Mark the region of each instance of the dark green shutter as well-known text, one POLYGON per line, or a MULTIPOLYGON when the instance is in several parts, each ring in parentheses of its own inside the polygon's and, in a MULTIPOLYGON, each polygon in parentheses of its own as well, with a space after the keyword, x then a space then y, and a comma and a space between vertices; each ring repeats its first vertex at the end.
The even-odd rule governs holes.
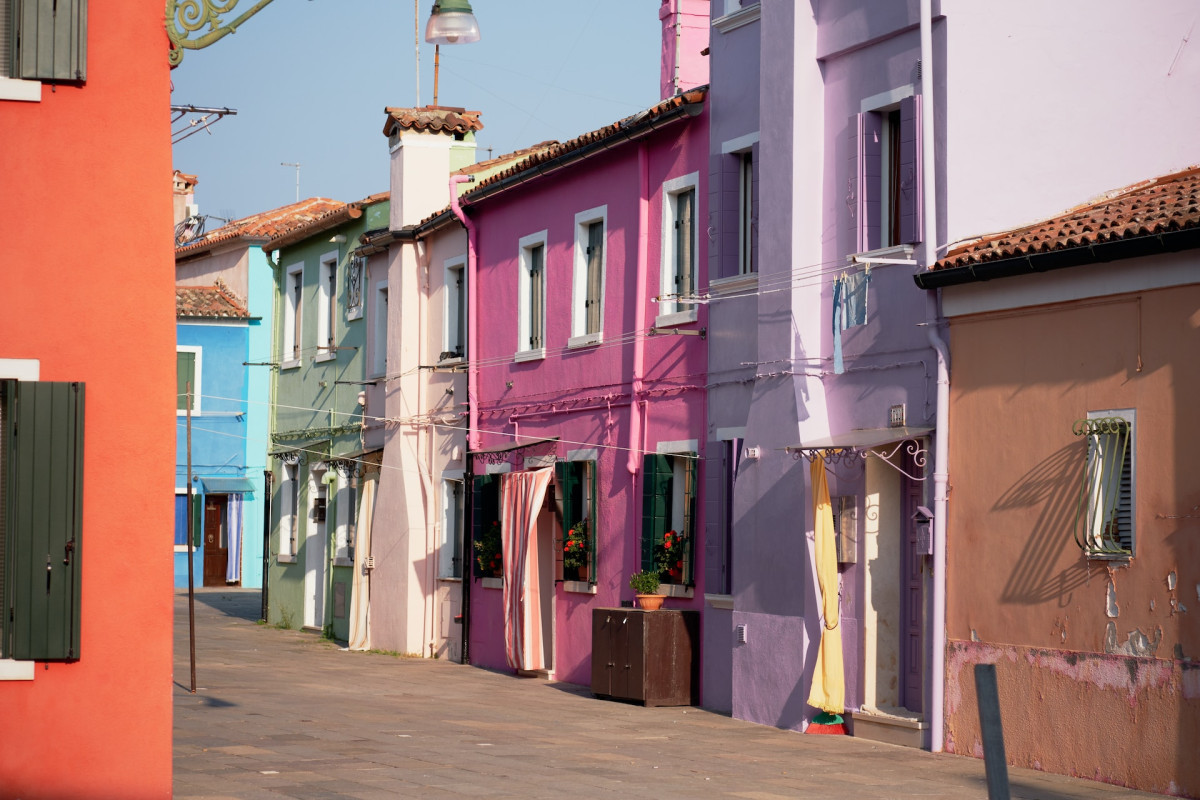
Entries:
MULTIPOLYGON (((193 393, 196 387, 195 376, 195 352, 177 351, 177 410, 184 410, 188 408, 187 395, 189 383, 193 393)), ((192 407, 194 407, 194 397, 192 407)))
POLYGON ((694 568, 696 548, 696 516, 698 465, 698 459, 693 457, 685 457, 684 461, 685 519, 682 524, 682 530, 685 534, 684 570, 681 579, 685 585, 694 585, 694 568))
POLYGON ((80 383, 23 382, 3 382, 4 419, 6 576, 4 583, 4 655, 18 660, 78 660, 80 653, 81 536, 84 426, 84 385, 80 383))
POLYGON ((588 483, 588 508, 587 512, 592 533, 589 542, 590 546, 589 559, 589 573, 591 582, 595 583, 597 579, 597 546, 598 534, 600 529, 597 514, 598 501, 597 503, 596 484, 597 461, 588 461, 582 466, 586 471, 588 483))
POLYGON ((643 474, 643 509, 641 558, 643 571, 653 569, 653 549, 656 542, 661 541, 670 524, 673 470, 670 456, 647 453, 644 457, 643 474))
POLYGON ((13 0, 14 17, 12 21, 16 41, 13 77, 46 81, 82 81, 86 79, 87 17, 87 0, 13 0))
POLYGON ((192 527, 193 537, 193 547, 198 548, 202 547, 203 519, 203 507, 204 505, 203 496, 198 493, 193 492, 192 497, 192 515, 193 523, 192 527))

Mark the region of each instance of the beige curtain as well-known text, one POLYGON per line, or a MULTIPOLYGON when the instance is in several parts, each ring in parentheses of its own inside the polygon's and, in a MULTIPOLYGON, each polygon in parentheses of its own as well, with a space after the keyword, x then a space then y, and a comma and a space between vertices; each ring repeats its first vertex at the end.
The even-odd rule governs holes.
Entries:
POLYGON ((365 567, 371 552, 371 532, 376 492, 378 481, 373 479, 362 481, 356 529, 356 542, 350 616, 349 649, 364 651, 370 649, 369 613, 370 573, 365 567))
POLYGON ((824 460, 819 455, 812 461, 811 470, 815 539, 814 548, 817 576, 821 594, 822 621, 823 625, 808 703, 831 714, 841 714, 844 710, 845 688, 842 642, 840 628, 839 587, 833 519, 824 460))
POLYGON ((539 670, 545 668, 538 567, 537 520, 553 470, 547 468, 504 474, 501 479, 501 520, 504 581, 503 594, 505 647, 508 664, 516 670, 539 670))

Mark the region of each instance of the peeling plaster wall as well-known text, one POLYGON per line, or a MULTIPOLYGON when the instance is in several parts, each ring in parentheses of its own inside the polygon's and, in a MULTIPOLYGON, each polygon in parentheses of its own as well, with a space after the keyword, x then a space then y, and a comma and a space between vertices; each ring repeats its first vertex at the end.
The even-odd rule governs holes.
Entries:
MULTIPOLYGON (((1200 421, 1193 411, 1200 381, 1195 355, 1200 349, 1200 286, 1189 286, 951 319, 951 344, 955 365, 951 389, 951 483, 948 552, 947 636, 952 642, 947 678, 947 747, 957 753, 976 753, 977 718, 970 664, 995 661, 998 665, 1007 750, 1012 763, 1159 791, 1200 795, 1200 677, 1200 607, 1192 597, 1200 572, 1200 449, 1200 421), (1089 411, 1135 408, 1135 555, 1129 562, 1087 560, 1072 538, 1086 444, 1071 432, 1071 424, 1089 411)), ((1153 258, 1122 262, 1135 274, 1154 268, 1153 258)))
POLYGON ((1200 791, 1200 760, 1194 757, 1200 736, 1200 664, 1181 661, 950 641, 947 660, 946 751, 983 757, 973 670, 974 664, 996 664, 1006 754, 1011 765, 1070 775, 1160 793, 1196 796, 1200 791))

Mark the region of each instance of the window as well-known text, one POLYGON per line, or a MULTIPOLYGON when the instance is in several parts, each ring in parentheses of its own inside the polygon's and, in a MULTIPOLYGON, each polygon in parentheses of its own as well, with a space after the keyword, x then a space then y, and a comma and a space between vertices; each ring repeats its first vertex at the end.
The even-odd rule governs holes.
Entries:
POLYGON ((389 308, 388 282, 384 281, 376 285, 374 304, 372 311, 373 350, 372 369, 373 374, 379 376, 386 375, 387 367, 388 318, 389 308))
POLYGON ((706 591, 717 594, 732 594, 732 573, 734 517, 733 510, 734 488, 741 457, 742 438, 731 438, 710 444, 719 445, 720 458, 717 491, 717 505, 710 506, 714 513, 708 516, 708 529, 711 533, 706 539, 706 591))
MULTIPOLYGON (((353 556, 352 551, 355 496, 355 489, 348 470, 344 473, 345 466, 341 468, 334 468, 336 473, 335 507, 336 513, 335 542, 335 563, 351 565, 353 556)), ((347 462, 340 462, 340 466, 347 462)))
POLYGON ((745 275, 756 272, 755 254, 756 242, 757 209, 755 203, 756 192, 755 165, 752 149, 739 154, 738 195, 739 206, 738 215, 738 258, 739 274, 745 275))
POLYGON ((301 352, 303 269, 303 265, 295 265, 287 269, 284 285, 283 344, 282 367, 294 367, 299 365, 301 352))
POLYGON ((647 454, 644 458, 642 544, 642 570, 659 569, 661 583, 693 586, 694 546, 696 499, 697 462, 695 452, 666 454, 647 454))
POLYGON ((463 358, 465 354, 467 314, 467 294, 465 260, 460 258, 445 262, 445 295, 446 299, 444 313, 446 321, 444 335, 445 348, 440 357, 441 361, 463 358))
POLYGON ((679 300, 694 296, 698 288, 696 270, 698 239, 696 216, 696 205, 698 172, 664 183, 664 202, 660 318, 657 324, 673 324, 696 320, 695 306, 679 300), (661 316, 686 312, 687 318, 662 320, 661 316))
POLYGON ((345 292, 347 311, 348 320, 360 319, 363 314, 364 284, 367 274, 366 266, 367 257, 359 255, 354 255, 349 260, 346 272, 346 288, 345 292))
POLYGON ((440 578, 462 578, 463 490, 464 484, 461 478, 443 479, 442 486, 442 522, 438 561, 440 578))
MULTIPOLYGON (((50 82, 86 81, 87 20, 86 0, 0 0, 0 78, 8 78, 50 82)), ((0 99, 31 99, 24 97, 8 97, 3 86, 0 90, 0 99)))
POLYGON ((286 563, 294 562, 297 551, 299 493, 298 464, 285 464, 283 466, 283 479, 280 485, 279 493, 280 515, 280 536, 278 552, 278 561, 286 563))
POLYGON ((194 415, 200 415, 202 402, 201 386, 202 348, 197 346, 177 346, 177 416, 185 416, 188 408, 188 387, 190 383, 191 401, 191 410, 194 415))
POLYGON ((337 282, 337 254, 322 256, 320 263, 318 288, 317 351, 318 361, 336 358, 335 340, 336 332, 337 282))
POLYGON ((607 206, 602 206, 577 214, 575 218, 574 271, 572 298, 572 326, 569 347, 597 343, 601 340, 603 321, 603 308, 606 222, 607 206))
POLYGON ((596 515, 596 462, 594 453, 585 452, 593 457, 589 460, 569 460, 556 463, 557 499, 560 505, 562 523, 557 562, 561 565, 561 576, 564 580, 596 583, 596 538, 598 530, 596 515))
POLYGON ((1074 424, 1073 433, 1086 438, 1086 454, 1075 525, 1076 542, 1089 557, 1110 558, 1133 557, 1135 541, 1135 472, 1136 412, 1132 409, 1092 412, 1074 424))
POLYGON ((856 252, 865 252, 907 244, 915 244, 921 240, 920 95, 912 95, 912 87, 908 86, 863 101, 863 111, 850 119, 851 172, 847 193, 853 244, 856 252))
POLYGON ((520 238, 518 285, 518 341, 517 354, 529 357, 543 357, 545 352, 545 267, 547 231, 541 232, 520 238))
POLYGON ((81 383, 0 380, 0 598, 4 599, 0 621, 0 658, 47 661, 76 660, 80 657, 80 607, 82 538, 85 386, 81 383))
POLYGON ((500 475, 475 476, 472 489, 472 518, 471 522, 473 550, 472 557, 474 565, 473 574, 477 577, 501 577, 503 573, 500 522, 500 475))
POLYGON ((188 497, 185 489, 181 492, 177 490, 175 496, 174 544, 176 551, 181 549, 186 550, 187 543, 188 497))

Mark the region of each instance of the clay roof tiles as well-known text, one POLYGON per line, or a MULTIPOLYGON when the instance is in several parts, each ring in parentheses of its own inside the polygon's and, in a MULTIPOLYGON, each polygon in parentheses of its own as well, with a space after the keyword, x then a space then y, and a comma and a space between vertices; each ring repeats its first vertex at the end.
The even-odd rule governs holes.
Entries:
POLYGON ((945 270, 1045 253, 1090 247, 1094 245, 1154 236, 1165 233, 1200 227, 1200 166, 1186 169, 1107 193, 1100 198, 1074 208, 1058 216, 1016 229, 987 235, 954 246, 931 270, 945 270))
POLYGON ((249 318, 250 314, 243 302, 233 294, 225 284, 218 280, 214 286, 176 286, 176 316, 180 318, 249 318))
POLYGON ((176 258, 202 252, 216 245, 241 239, 261 243, 294 230, 345 206, 343 202, 322 198, 310 198, 286 206, 248 216, 228 223, 211 231, 206 232, 192 241, 176 247, 176 258))
POLYGON ((478 111, 468 111, 463 108, 453 107, 427 106, 419 108, 408 108, 388 107, 384 109, 388 116, 383 130, 384 136, 392 136, 398 129, 424 132, 454 134, 463 134, 480 130, 484 127, 478 111))

